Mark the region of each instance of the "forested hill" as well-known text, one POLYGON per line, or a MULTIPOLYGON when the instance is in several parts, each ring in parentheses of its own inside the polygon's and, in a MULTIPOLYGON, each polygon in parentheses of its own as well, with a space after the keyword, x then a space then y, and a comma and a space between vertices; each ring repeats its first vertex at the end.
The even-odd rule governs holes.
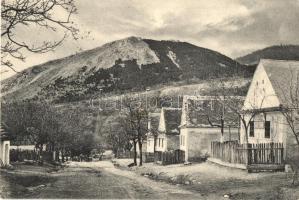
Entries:
POLYGON ((299 60, 299 45, 276 45, 278 46, 273 46, 262 49, 251 53, 242 57, 237 58, 236 60, 240 63, 248 65, 257 65, 260 59, 266 59, 285 60, 299 60))
POLYGON ((146 39, 135 37, 131 37, 111 42, 97 48, 79 53, 74 55, 35 66, 25 70, 8 79, 2 81, 2 94, 5 99, 23 99, 42 98, 59 102, 66 102, 79 100, 104 93, 121 93, 129 91, 143 91, 148 87, 178 82, 187 82, 191 80, 206 80, 213 78, 238 75, 247 77, 252 75, 252 70, 240 64, 232 59, 217 52, 204 48, 199 47, 186 42, 174 41, 161 41, 146 39))

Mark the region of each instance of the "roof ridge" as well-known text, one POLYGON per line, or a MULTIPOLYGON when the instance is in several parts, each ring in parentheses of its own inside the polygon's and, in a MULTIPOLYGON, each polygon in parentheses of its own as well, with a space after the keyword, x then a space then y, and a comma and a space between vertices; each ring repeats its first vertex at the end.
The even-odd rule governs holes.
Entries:
POLYGON ((261 61, 260 62, 270 61, 275 62, 287 62, 285 63, 290 62, 294 62, 299 63, 299 61, 297 60, 289 60, 275 59, 269 59, 263 58, 259 60, 261 61))

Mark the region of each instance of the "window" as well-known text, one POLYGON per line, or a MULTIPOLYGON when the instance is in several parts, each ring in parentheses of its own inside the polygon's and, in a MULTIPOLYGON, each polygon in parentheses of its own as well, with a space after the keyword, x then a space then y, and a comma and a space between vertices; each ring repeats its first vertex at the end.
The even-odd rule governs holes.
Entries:
POLYGON ((160 139, 162 140, 162 149, 163 147, 164 139, 160 139))
POLYGON ((265 121, 265 138, 270 138, 270 121, 265 121))
POLYGON ((250 121, 249 124, 249 135, 250 137, 254 137, 254 121, 250 121))
POLYGON ((161 139, 159 137, 159 148, 160 146, 160 141, 161 139))

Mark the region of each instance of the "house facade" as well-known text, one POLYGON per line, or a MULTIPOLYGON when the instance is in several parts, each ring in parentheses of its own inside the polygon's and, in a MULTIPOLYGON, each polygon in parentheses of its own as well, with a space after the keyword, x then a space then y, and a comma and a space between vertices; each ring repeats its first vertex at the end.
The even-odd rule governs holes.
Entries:
POLYGON ((174 150, 176 150, 180 148, 179 143, 179 139, 180 131, 179 127, 181 119, 181 109, 175 108, 162 108, 160 116, 158 130, 158 134, 156 142, 156 148, 155 146, 156 151, 160 152, 164 152, 174 150))
MULTIPOLYGON (((279 143, 283 144, 284 152, 284 156, 291 157, 296 152, 298 152, 298 146, 294 135, 291 130, 286 118, 283 113, 283 109, 291 109, 293 119, 299 115, 298 110, 298 101, 299 93, 298 95, 299 84, 298 80, 299 68, 299 61, 293 61, 271 60, 265 59, 260 61, 255 72, 245 100, 243 109, 246 114, 245 117, 248 128, 247 133, 243 124, 241 124, 240 137, 240 143, 243 144, 247 143, 251 144, 272 143, 279 143)), ((299 126, 298 121, 294 120, 294 125, 297 131, 299 126)))
POLYGON ((225 140, 223 141, 232 140, 239 140, 239 129, 237 124, 230 123, 225 123, 223 127, 223 136, 221 136, 221 127, 219 127, 220 121, 220 116, 217 114, 221 112, 224 117, 229 118, 233 122, 238 121, 238 116, 228 112, 222 113, 220 104, 216 102, 214 97, 204 96, 183 96, 183 102, 182 115, 180 129, 180 150, 185 152, 185 162, 199 161, 204 158, 208 157, 211 151, 211 142, 216 141, 225 140))
POLYGON ((145 141, 146 151, 148 153, 154 153, 155 149, 155 135, 159 134, 158 133, 158 130, 160 118, 161 113, 149 113, 148 126, 148 130, 146 142, 145 141))
POLYGON ((5 166, 10 164, 10 156, 9 158, 10 150, 10 142, 8 134, 5 130, 3 125, 1 123, 0 132, 0 166, 5 166))

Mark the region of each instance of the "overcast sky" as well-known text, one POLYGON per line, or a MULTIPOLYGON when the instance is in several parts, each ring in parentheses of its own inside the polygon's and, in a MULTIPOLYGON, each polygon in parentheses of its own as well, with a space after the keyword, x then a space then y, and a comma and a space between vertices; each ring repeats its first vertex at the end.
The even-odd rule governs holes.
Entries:
MULTIPOLYGON (((171 39, 189 42, 202 47, 210 48, 233 58, 244 55, 258 49, 277 44, 299 44, 299 0, 77 0, 78 15, 73 16, 73 19, 79 27, 84 38, 76 41, 70 39, 66 40, 64 44, 56 49, 56 51, 38 55, 27 55, 26 62, 15 62, 15 68, 19 71, 27 67, 57 58, 66 56, 82 50, 90 49, 101 45, 107 42, 132 36, 162 40, 169 40, 171 39)), ((34 34, 24 34, 23 32, 22 37, 29 39, 34 39, 34 34)), ((6 72, 1 74, 3 79, 4 78, 14 73, 6 72)))

